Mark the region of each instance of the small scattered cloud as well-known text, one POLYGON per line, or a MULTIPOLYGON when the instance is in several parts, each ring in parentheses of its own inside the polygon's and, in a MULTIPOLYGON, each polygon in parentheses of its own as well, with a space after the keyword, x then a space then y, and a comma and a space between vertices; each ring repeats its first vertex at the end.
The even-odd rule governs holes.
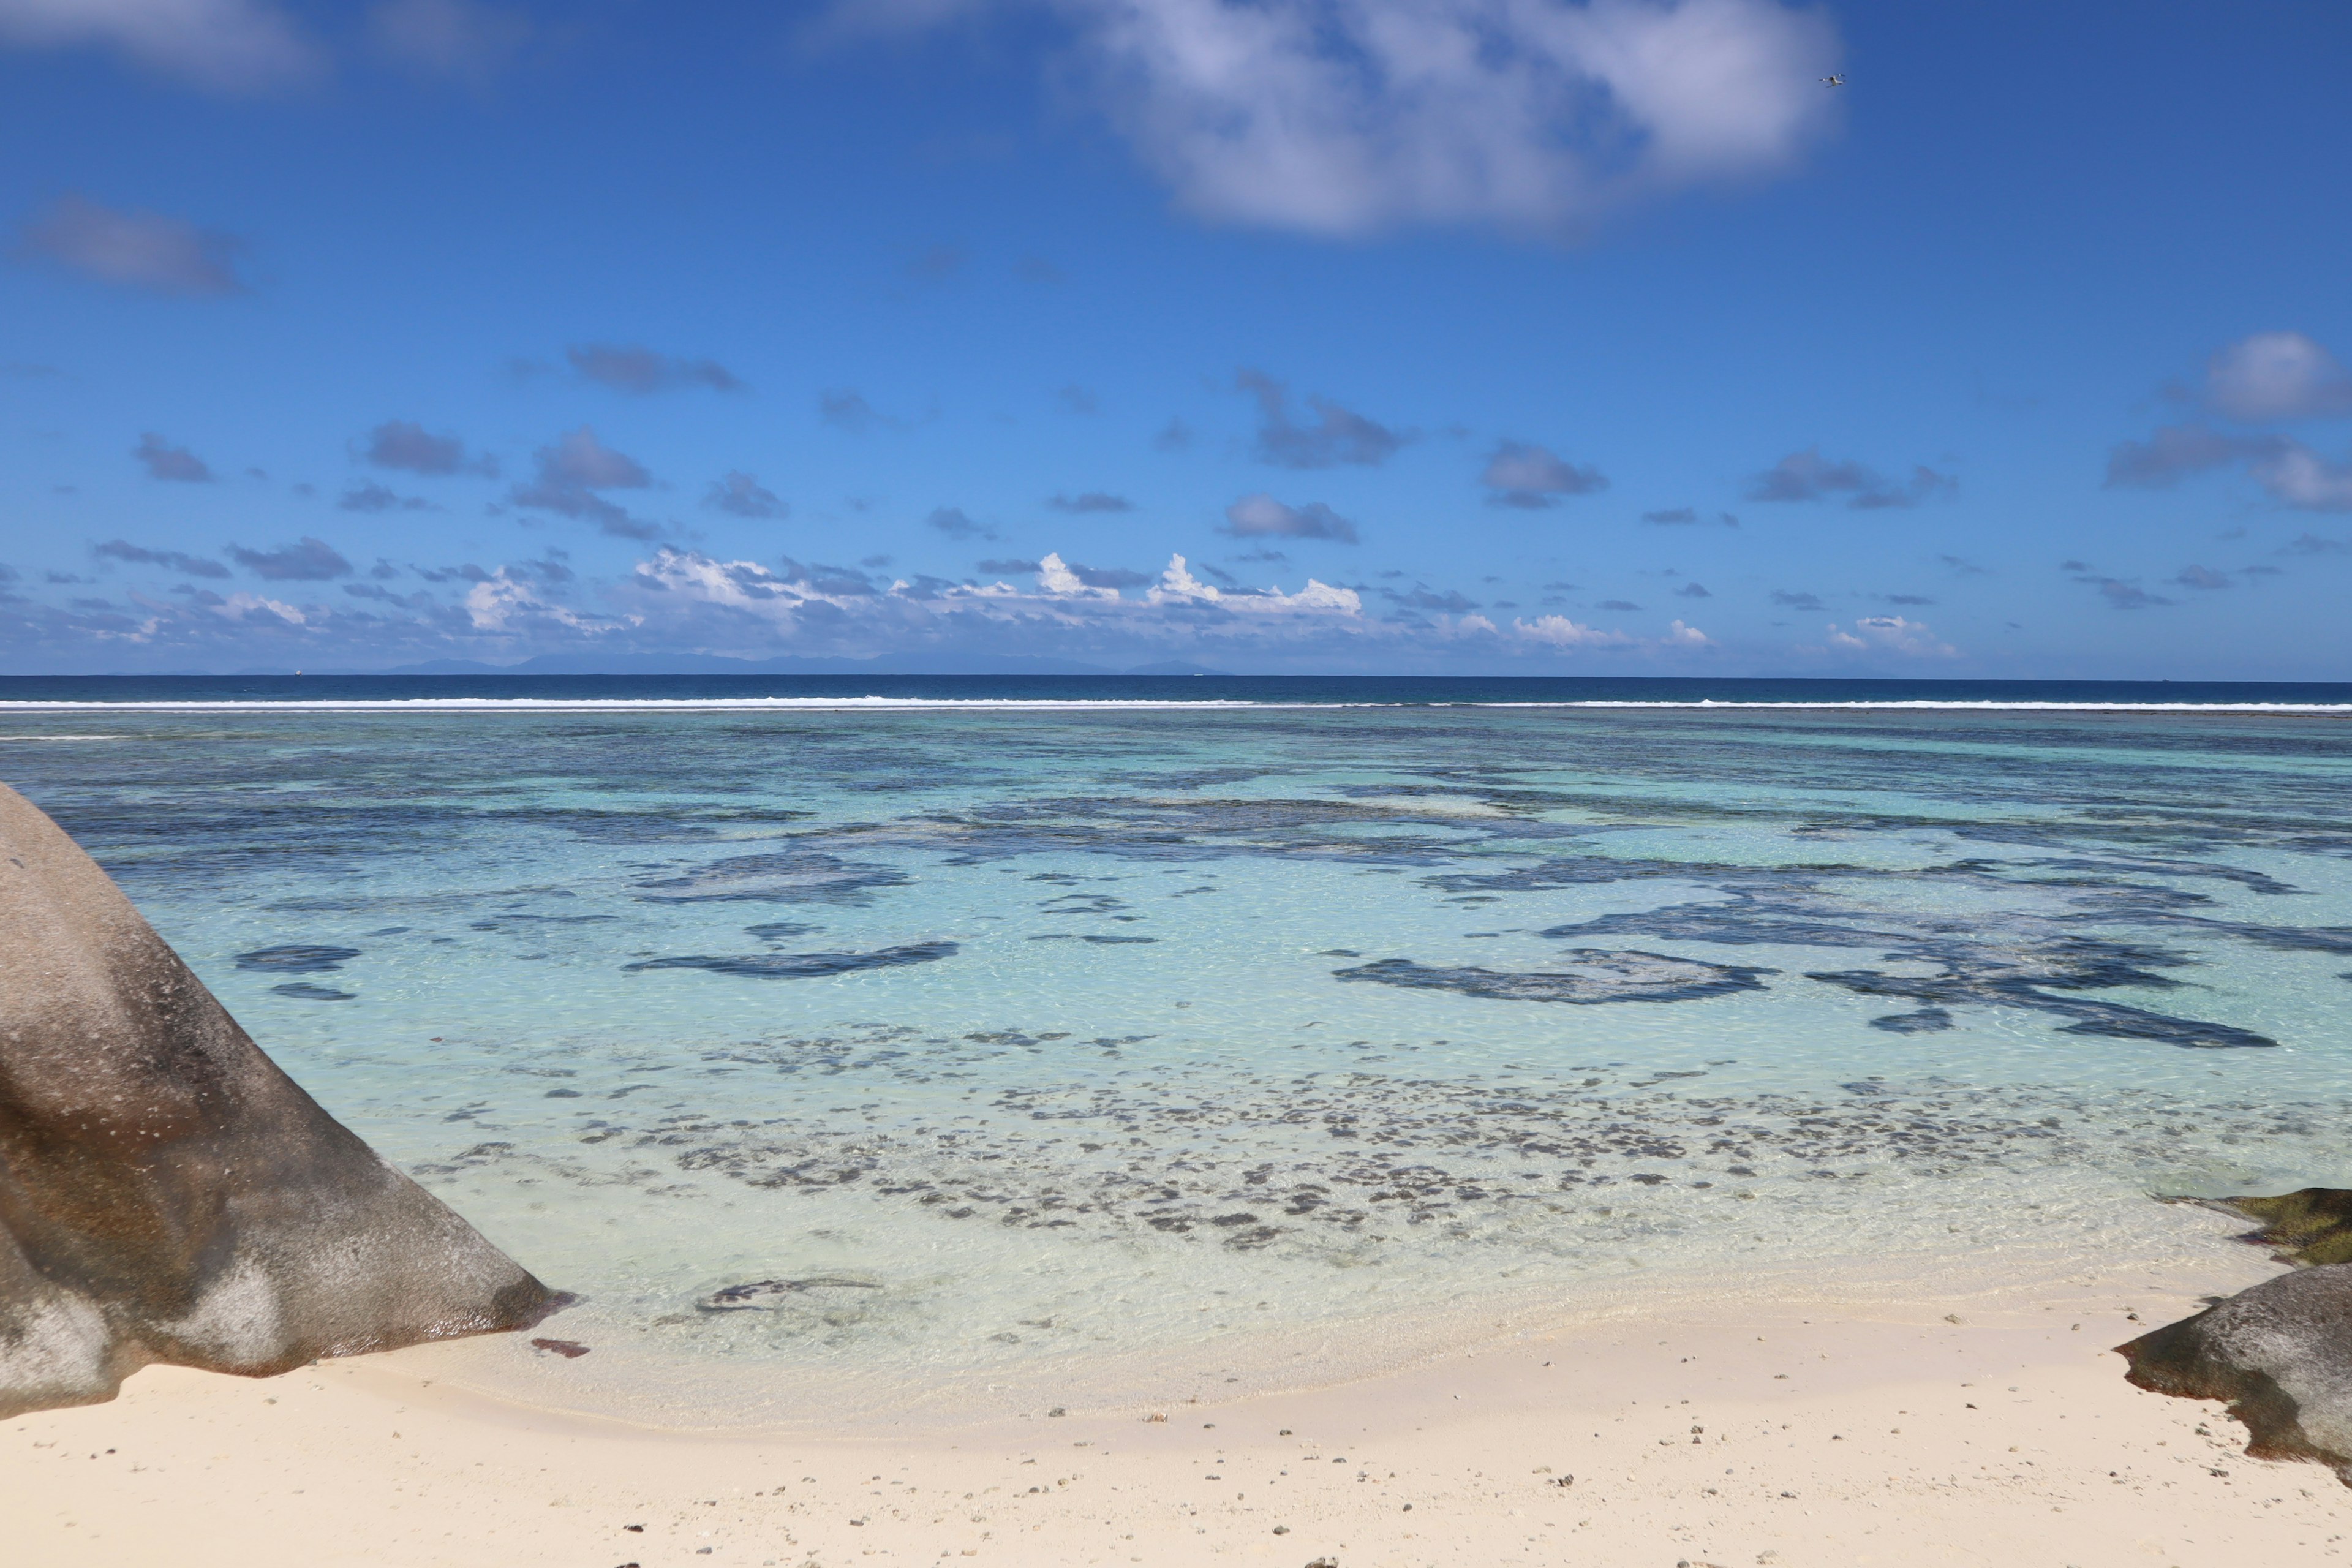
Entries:
POLYGON ((1781 590, 1774 590, 1770 595, 1770 602, 1777 605, 1798 610, 1817 611, 1826 607, 1822 600, 1813 593, 1781 590))
POLYGON ((1118 494, 1101 491, 1087 491, 1073 495, 1058 492, 1045 503, 1057 511, 1083 514, 1124 513, 1134 510, 1132 503, 1126 498, 1118 494))
POLYGON ((2324 537, 2306 532, 2281 547, 2279 553, 2304 556, 2331 555, 2352 552, 2352 542, 2324 537))
POLYGON ((2212 591, 2227 589, 2234 585, 2227 574, 2201 565, 2190 564, 2184 568, 2170 580, 2180 586, 2203 591, 2212 591))
POLYGON ((698 387, 722 392, 746 391, 746 384, 725 367, 713 360, 680 358, 657 353, 641 345, 591 343, 569 346, 564 353, 575 374, 584 381, 639 395, 670 390, 698 387))
POLYGON ((1190 449, 1195 439, 1195 433, 1181 417, 1172 417, 1153 437, 1153 445, 1156 449, 1170 452, 1190 449))
POLYGON ((2147 607, 2172 605, 2175 601, 2148 592, 2132 581, 2097 573, 2085 563, 2069 561, 2062 563, 2062 569, 2070 573, 2073 581, 2096 589, 2110 606, 2119 610, 2136 610, 2147 607))
POLYGON ((1695 580, 1674 590, 1676 595, 1690 598, 1707 598, 1713 596, 1708 589, 1695 580))
POLYGON ((864 395, 854 389, 836 388, 821 391, 818 401, 820 417, 824 422, 856 434, 864 434, 878 426, 898 427, 902 422, 877 411, 864 395))
POLYGON ((380 513, 396 510, 418 511, 442 510, 422 498, 400 496, 383 485, 372 481, 348 489, 336 503, 340 510, 363 513, 380 513))
POLYGON ((1830 647, 1847 652, 1878 652, 1926 658, 1955 658, 1958 649, 1937 637, 1927 625, 1900 616, 1857 617, 1850 633, 1832 623, 1828 628, 1830 647))
POLYGON ((1022 558, 989 558, 976 562, 976 569, 982 573, 1001 574, 1029 574, 1036 573, 1040 568, 1040 562, 1022 558))
POLYGON ((994 540, 997 536, 993 531, 974 521, 960 508, 941 507, 934 510, 926 520, 928 526, 952 539, 961 540, 977 539, 994 540))
POLYGON ((1355 525, 1321 502, 1311 502, 1297 507, 1286 505, 1262 491, 1240 498, 1226 509, 1226 522, 1221 531, 1238 538, 1274 536, 1328 540, 1349 543, 1360 542, 1355 525))
POLYGON ((941 281, 961 272, 970 259, 969 252, 962 247, 952 244, 937 244, 928 247, 908 261, 904 269, 909 278, 927 282, 941 281))
POLYGON ((184 447, 173 447, 155 432, 143 433, 131 455, 145 468, 150 479, 165 481, 202 483, 214 481, 215 476, 208 465, 184 447))
POLYGON ((267 581, 322 581, 351 574, 353 565, 333 548, 319 539, 305 536, 293 544, 268 551, 257 551, 232 545, 227 552, 236 563, 267 581))
POLYGON ((2300 331, 2273 331, 2250 335, 2216 352, 2208 364, 2205 398, 2208 405, 2231 420, 2251 424, 2352 414, 2352 377, 2328 351, 2300 331))
POLYGON ((1611 481, 1596 468, 1580 467, 1561 458, 1545 447, 1505 439, 1497 446, 1482 473, 1480 482, 1490 488, 1489 505, 1528 509, 1549 508, 1564 497, 1593 493, 1607 488, 1611 481))
POLYGON ((1255 448, 1260 461, 1301 470, 1341 465, 1378 466, 1414 437, 1412 433, 1393 430, 1326 398, 1311 395, 1306 402, 1316 416, 1314 423, 1301 426, 1293 419, 1287 405, 1286 385, 1254 370, 1237 372, 1235 387, 1253 395, 1259 404, 1261 420, 1255 448))
POLYGON ((312 77, 321 68, 321 56, 278 7, 263 0, 6 0, 0 4, 0 42, 21 47, 58 47, 96 45, 115 49, 144 67, 212 90, 239 92, 269 89, 312 77))
POLYGON ((1100 404, 1097 395, 1090 390, 1072 383, 1060 387, 1055 395, 1055 400, 1064 412, 1077 416, 1094 416, 1100 412, 1100 404))
POLYGON ((372 40, 380 53, 400 65, 422 74, 481 86, 520 50, 532 32, 530 21, 520 11, 473 4, 470 0, 384 0, 372 10, 368 23, 372 40))
POLYGON ((368 463, 380 468, 436 477, 468 473, 495 478, 499 468, 495 458, 488 454, 469 455, 460 437, 430 433, 416 422, 391 418, 368 432, 360 453, 368 463))
POLYGON ((1024 281, 1041 285, 1059 285, 1066 280, 1065 274, 1049 260, 1033 255, 1022 257, 1016 263, 1014 270, 1017 276, 1024 281))
MULTIPOLYGON (((232 264, 243 244, 232 236, 201 228, 180 219, 143 211, 110 208, 69 193, 48 205, 26 226, 21 251, 108 284, 184 297, 221 297, 246 290, 232 264)), ((7 0, 0 0, 0 19, 11 9, 7 0)))
POLYGON ((1736 528, 1740 525, 1737 516, 1727 511, 1716 511, 1711 518, 1703 514, 1694 508, 1685 507, 1646 511, 1642 514, 1642 521, 1648 524, 1670 526, 1685 526, 1711 523, 1736 528))
POLYGON ((1622 600, 1612 599, 1600 602, 1596 607, 1608 611, 1621 613, 1639 612, 1643 607, 1637 604, 1622 600))
POLYGON ((1879 596, 1886 603, 1907 606, 1934 606, 1938 602, 1933 597, 1913 594, 1892 594, 1879 596))
POLYGON ((509 498, 514 504, 596 522, 602 531, 614 536, 644 539, 655 536, 659 530, 635 518, 597 492, 615 489, 642 489, 651 486, 652 475, 635 460, 603 444, 591 426, 582 426, 533 453, 538 474, 531 483, 516 487, 509 498))
POLYGON ((782 519, 789 515, 789 506, 750 474, 732 469, 722 478, 712 482, 701 503, 706 507, 739 517, 767 520, 782 519))
POLYGON ((1774 467, 1753 476, 1745 493, 1751 501, 1782 503, 1811 502, 1842 497, 1850 510, 1905 509, 1958 490, 1958 479, 1916 464, 1908 481, 1893 482, 1868 466, 1854 461, 1824 459, 1817 447, 1785 455, 1774 467))
POLYGON ((135 545, 118 538, 93 546, 93 552, 97 557, 135 564, 159 565, 194 576, 216 579, 228 577, 230 570, 220 562, 168 550, 153 550, 135 545))

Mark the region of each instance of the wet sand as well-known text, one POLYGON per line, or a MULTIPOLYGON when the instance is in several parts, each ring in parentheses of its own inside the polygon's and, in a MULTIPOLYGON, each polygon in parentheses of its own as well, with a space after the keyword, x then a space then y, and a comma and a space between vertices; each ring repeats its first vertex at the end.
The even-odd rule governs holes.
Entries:
POLYGON ((0 1426, 0 1497, 14 1560, 57 1564, 564 1564, 1102 1563, 1268 1563, 1287 1568, 1529 1563, 1808 1568, 1814 1564, 2210 1565, 2336 1562, 2352 1548, 2352 1492, 2319 1466, 2246 1460, 2242 1429, 2214 1407, 2136 1391, 2109 1347, 2272 1271, 2251 1251, 2225 1256, 2195 1288, 2105 1279, 1946 1314, 1947 1303, 1587 1321, 1335 1387, 1146 1409, 1087 1410, 920 1431, 880 1418, 843 1435, 662 1431, 533 1410, 449 1386, 478 1350, 462 1342, 318 1365, 265 1382, 149 1368, 110 1405, 24 1416, 0 1426))

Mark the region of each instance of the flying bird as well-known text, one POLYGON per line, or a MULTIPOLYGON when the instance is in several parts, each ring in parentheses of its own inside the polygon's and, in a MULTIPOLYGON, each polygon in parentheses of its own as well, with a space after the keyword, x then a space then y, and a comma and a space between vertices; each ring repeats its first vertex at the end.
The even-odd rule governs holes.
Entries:
POLYGON ((1833 74, 1820 79, 1823 84, 1834 88, 1845 86, 1845 79, 1843 74, 1833 74))

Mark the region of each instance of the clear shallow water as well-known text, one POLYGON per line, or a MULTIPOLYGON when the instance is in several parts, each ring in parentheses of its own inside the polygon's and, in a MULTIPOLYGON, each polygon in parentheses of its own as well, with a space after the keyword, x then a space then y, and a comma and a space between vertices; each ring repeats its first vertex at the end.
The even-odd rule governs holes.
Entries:
POLYGON ((996 1387, 1087 1386, 1092 1367, 1150 1365, 1163 1383, 1266 1378, 1310 1339, 1374 1362, 1404 1324, 1620 1293, 1647 1279, 1740 1282, 1782 1269, 1985 1268, 2016 1258, 2175 1260, 2206 1241, 2148 1195, 2343 1184, 2352 940, 2352 731, 2331 720, 2168 714, 1313 708, 1114 710, 0 711, 0 771, 81 838, 271 1053, 332 1110, 543 1276, 589 1298, 554 1331, 597 1346, 583 1362, 513 1355, 512 1374, 541 1395, 614 1408, 760 1419, 829 1398, 913 1406, 996 1387))

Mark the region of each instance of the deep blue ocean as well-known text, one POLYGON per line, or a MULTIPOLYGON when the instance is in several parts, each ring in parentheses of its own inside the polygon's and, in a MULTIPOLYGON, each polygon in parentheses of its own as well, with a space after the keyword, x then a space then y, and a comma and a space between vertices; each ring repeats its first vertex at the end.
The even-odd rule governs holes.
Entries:
POLYGON ((503 1339, 449 1348, 446 1376, 534 1400, 698 1423, 1205 1394, 1348 1374, 1551 1316, 1712 1299, 1953 1300, 2051 1280, 2193 1280, 2227 1243, 2212 1215, 2157 1199, 2352 1184, 2352 685, 1170 678, 258 677, 0 679, 0 773, 78 836, 273 1057, 334 1112, 548 1280, 585 1297, 559 1331, 598 1352, 572 1362, 503 1339))

